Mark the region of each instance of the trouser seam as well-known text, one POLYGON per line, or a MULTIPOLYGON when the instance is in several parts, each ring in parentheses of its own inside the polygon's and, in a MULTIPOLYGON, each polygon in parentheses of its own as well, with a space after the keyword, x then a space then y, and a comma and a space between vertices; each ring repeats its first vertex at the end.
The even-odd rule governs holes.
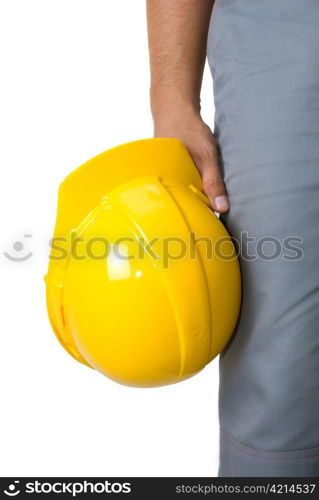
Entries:
POLYGON ((316 447, 303 450, 289 451, 272 451, 256 449, 246 445, 240 442, 231 435, 228 432, 221 428, 220 430, 223 435, 224 439, 230 443, 234 447, 242 451, 247 455, 257 459, 263 460, 282 461, 294 461, 310 459, 314 458, 319 457, 319 447, 316 447))

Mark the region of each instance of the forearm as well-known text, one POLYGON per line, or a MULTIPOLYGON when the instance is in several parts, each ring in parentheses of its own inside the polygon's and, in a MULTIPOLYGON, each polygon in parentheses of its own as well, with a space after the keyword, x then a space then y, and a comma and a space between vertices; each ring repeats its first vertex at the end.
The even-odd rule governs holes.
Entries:
POLYGON ((151 76, 151 105, 154 119, 163 113, 174 113, 177 108, 183 109, 185 113, 190 112, 199 113, 200 105, 200 92, 206 53, 207 36, 210 18, 214 0, 147 0, 148 24, 151 76))
POLYGON ((229 208, 229 202, 219 166, 218 151, 213 133, 200 117, 200 92, 206 56, 207 37, 214 0, 147 0, 149 43, 151 74, 151 105, 155 128, 154 133, 156 137, 170 137, 182 140, 188 149, 203 179, 203 188, 210 201, 211 207, 221 213, 227 212, 229 208))

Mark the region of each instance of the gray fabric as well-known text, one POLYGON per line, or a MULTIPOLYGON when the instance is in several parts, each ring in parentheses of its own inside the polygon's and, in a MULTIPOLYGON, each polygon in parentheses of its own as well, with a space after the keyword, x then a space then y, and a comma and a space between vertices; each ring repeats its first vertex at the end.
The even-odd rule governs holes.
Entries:
MULTIPOLYGON (((225 476, 278 476, 319 475, 319 448, 305 460, 286 460, 282 465, 279 454, 275 460, 256 458, 248 449, 273 452, 301 451, 319 447, 319 58, 319 1, 314 0, 216 0, 209 34, 208 57, 214 81, 216 135, 220 149, 223 172, 231 202, 231 212, 222 218, 232 235, 239 240, 244 232, 255 238, 255 243, 241 242, 243 285, 243 300, 241 316, 236 333, 220 360, 220 381, 219 404, 220 426, 233 441, 221 434, 220 469, 219 474, 225 476), (272 260, 260 256, 253 260, 246 258, 256 253, 257 241, 265 237, 278 238, 285 255, 272 260), (285 250, 285 239, 291 237, 303 238, 296 253, 285 250), (303 258, 295 259, 301 249, 303 258)), ((263 245, 264 257, 270 255, 275 247, 274 241, 263 245)))
POLYGON ((317 477, 319 468, 319 447, 303 451, 287 452, 272 452, 254 449, 240 443, 227 433, 221 430, 220 439, 220 463, 219 476, 224 477, 317 477))

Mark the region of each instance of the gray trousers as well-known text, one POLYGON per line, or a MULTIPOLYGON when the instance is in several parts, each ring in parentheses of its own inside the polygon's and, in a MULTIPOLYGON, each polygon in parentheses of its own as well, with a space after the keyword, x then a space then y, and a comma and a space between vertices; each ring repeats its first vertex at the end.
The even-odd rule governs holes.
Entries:
POLYGON ((220 420, 220 461, 219 476, 319 476, 319 0, 216 0, 212 16, 208 46, 208 58, 213 76, 215 105, 215 132, 220 149, 221 165, 231 201, 231 211, 222 219, 239 244, 243 281, 243 299, 241 315, 235 334, 220 358, 219 416, 220 420))

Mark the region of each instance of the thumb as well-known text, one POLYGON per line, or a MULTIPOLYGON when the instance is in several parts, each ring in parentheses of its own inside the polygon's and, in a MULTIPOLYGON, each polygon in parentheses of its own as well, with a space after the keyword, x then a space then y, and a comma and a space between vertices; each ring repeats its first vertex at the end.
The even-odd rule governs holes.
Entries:
POLYGON ((202 175, 203 187, 204 192, 208 198, 213 209, 215 211, 219 213, 227 213, 230 207, 229 199, 227 193, 226 187, 223 180, 218 162, 218 158, 217 158, 207 163, 202 164, 198 167, 202 175))

